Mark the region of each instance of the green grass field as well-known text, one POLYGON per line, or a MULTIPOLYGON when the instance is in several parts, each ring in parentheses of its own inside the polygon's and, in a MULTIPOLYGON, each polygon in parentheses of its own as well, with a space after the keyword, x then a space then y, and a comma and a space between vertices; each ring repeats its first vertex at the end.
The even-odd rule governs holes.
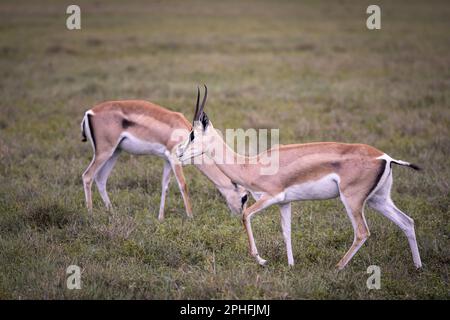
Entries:
POLYGON ((449 299, 450 171, 450 7, 447 1, 376 1, 382 8, 382 30, 370 31, 365 26, 369 1, 170 1, 76 1, 81 8, 82 30, 70 31, 65 28, 67 1, 1 1, 0 5, 0 299, 115 299, 119 298, 174 299, 449 299), (261 255, 269 260, 268 268, 259 267, 248 253, 246 236, 240 217, 230 215, 223 199, 210 182, 191 166, 185 169, 195 216, 191 221, 185 217, 183 203, 174 180, 170 187, 164 223, 157 222, 163 160, 152 157, 121 156, 107 186, 116 212, 106 212, 96 190, 92 217, 85 210, 81 174, 92 159, 91 145, 81 142, 80 122, 85 111, 100 101, 120 99, 145 99, 192 117, 197 85, 205 82, 209 88, 208 114, 216 128, 280 128, 281 144, 321 141, 357 142, 370 144, 397 158, 424 166, 422 173, 395 166, 393 200, 415 220, 417 237, 424 267, 416 272, 405 236, 394 224, 368 208, 365 215, 372 235, 343 272, 334 268, 353 241, 353 231, 340 200, 296 203, 293 207, 293 247, 296 266, 289 269, 276 206, 253 218, 254 233, 261 255), (82 290, 66 289, 66 268, 73 263, 82 267, 82 290), (378 265, 381 269, 381 290, 367 290, 367 266, 378 265))

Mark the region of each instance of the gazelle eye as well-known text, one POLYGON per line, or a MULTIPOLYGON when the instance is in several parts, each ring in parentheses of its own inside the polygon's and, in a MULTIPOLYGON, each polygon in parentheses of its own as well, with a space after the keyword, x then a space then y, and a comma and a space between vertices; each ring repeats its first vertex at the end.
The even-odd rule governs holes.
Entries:
POLYGON ((194 133, 195 132, 191 131, 190 136, 190 142, 193 141, 194 137, 194 133))

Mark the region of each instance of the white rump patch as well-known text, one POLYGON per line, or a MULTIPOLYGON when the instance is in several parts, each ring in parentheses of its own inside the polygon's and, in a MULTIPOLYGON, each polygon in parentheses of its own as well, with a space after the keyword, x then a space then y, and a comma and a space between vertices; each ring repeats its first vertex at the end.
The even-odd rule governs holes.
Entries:
POLYGON ((95 158, 95 146, 92 137, 92 135, 89 122, 88 115, 94 115, 94 112, 91 110, 87 110, 89 111, 86 111, 82 121, 81 123, 81 127, 82 133, 84 130, 87 139, 89 140, 93 149, 94 155, 94 160, 95 158))
POLYGON ((395 160, 389 156, 390 155, 384 154, 383 155, 376 158, 376 159, 385 160, 389 163, 393 160, 395 160))

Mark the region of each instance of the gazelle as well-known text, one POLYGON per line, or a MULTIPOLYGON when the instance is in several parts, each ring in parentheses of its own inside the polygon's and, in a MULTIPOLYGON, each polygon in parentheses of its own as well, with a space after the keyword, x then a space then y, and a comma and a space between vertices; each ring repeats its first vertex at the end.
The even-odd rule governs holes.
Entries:
MULTIPOLYGON (((92 197, 91 190, 92 182, 95 181, 102 199, 108 209, 112 206, 106 190, 106 183, 119 155, 121 150, 138 155, 155 155, 165 160, 163 169, 161 198, 158 218, 162 220, 164 216, 164 208, 167 191, 172 171, 175 176, 184 201, 187 216, 192 218, 192 209, 182 168, 178 161, 173 161, 172 149, 188 135, 191 125, 181 113, 171 111, 149 102, 138 100, 130 100, 126 101, 110 101, 101 103, 86 112, 81 123, 83 141, 90 140, 94 153, 92 161, 82 176, 87 207, 92 212, 92 197)), ((244 207, 247 199, 247 193, 243 188, 234 184, 213 164, 201 164, 196 167, 213 182, 218 190, 225 198, 230 209, 234 213, 240 213, 244 207)))
MULTIPOLYGON (((273 148, 254 157, 247 157, 236 153, 224 142, 203 111, 204 105, 199 108, 197 104, 193 128, 187 140, 178 146, 176 153, 182 163, 194 157, 204 154, 213 159, 219 169, 235 183, 239 184, 252 193, 256 200, 254 204, 246 208, 243 213, 243 221, 248 237, 250 253, 262 266, 267 262, 259 256, 252 231, 251 219, 255 214, 272 205, 276 204, 280 206, 282 231, 287 251, 288 265, 294 265, 291 243, 291 201, 330 199, 339 196, 344 205, 354 230, 353 244, 337 265, 338 269, 343 269, 370 235, 363 211, 366 203, 395 223, 406 234, 412 254, 414 263, 417 268, 422 267, 416 239, 413 220, 395 206, 390 196, 392 181, 392 163, 420 170, 417 166, 404 161, 396 160, 373 147, 362 144, 349 144, 329 142, 286 145, 273 148), (258 161, 268 154, 278 153, 279 168, 275 175, 261 175, 262 164, 258 161)), ((208 90, 205 85, 205 100, 208 90)))

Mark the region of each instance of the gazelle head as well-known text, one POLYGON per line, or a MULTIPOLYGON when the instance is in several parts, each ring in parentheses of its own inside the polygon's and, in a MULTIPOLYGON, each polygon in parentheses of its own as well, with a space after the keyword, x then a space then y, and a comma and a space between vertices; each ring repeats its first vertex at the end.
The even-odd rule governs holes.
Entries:
POLYGON ((225 197, 228 207, 232 213, 236 215, 241 214, 246 209, 248 197, 247 192, 244 187, 235 184, 233 189, 222 189, 220 190, 221 194, 225 197))
MULTIPOLYGON (((188 163, 191 159, 204 154, 210 156, 213 154, 218 142, 218 134, 215 130, 204 111, 204 109, 207 97, 207 88, 205 84, 205 93, 201 105, 199 104, 200 100, 200 89, 198 88, 197 102, 194 116, 192 129, 187 139, 179 144, 176 150, 176 154, 179 160, 183 164, 188 163)), ((226 199, 228 206, 233 213, 237 214, 242 213, 246 207, 248 198, 247 191, 241 186, 234 184, 234 188, 228 189, 219 189, 222 194, 226 199)))
POLYGON ((177 156, 182 163, 185 164, 191 159, 204 154, 210 155, 211 151, 215 148, 217 134, 214 129, 205 112, 203 111, 204 109, 207 97, 207 88, 205 84, 205 93, 201 105, 199 105, 200 95, 200 90, 198 87, 198 93, 196 107, 193 122, 193 127, 187 139, 179 145, 176 152, 177 156))

